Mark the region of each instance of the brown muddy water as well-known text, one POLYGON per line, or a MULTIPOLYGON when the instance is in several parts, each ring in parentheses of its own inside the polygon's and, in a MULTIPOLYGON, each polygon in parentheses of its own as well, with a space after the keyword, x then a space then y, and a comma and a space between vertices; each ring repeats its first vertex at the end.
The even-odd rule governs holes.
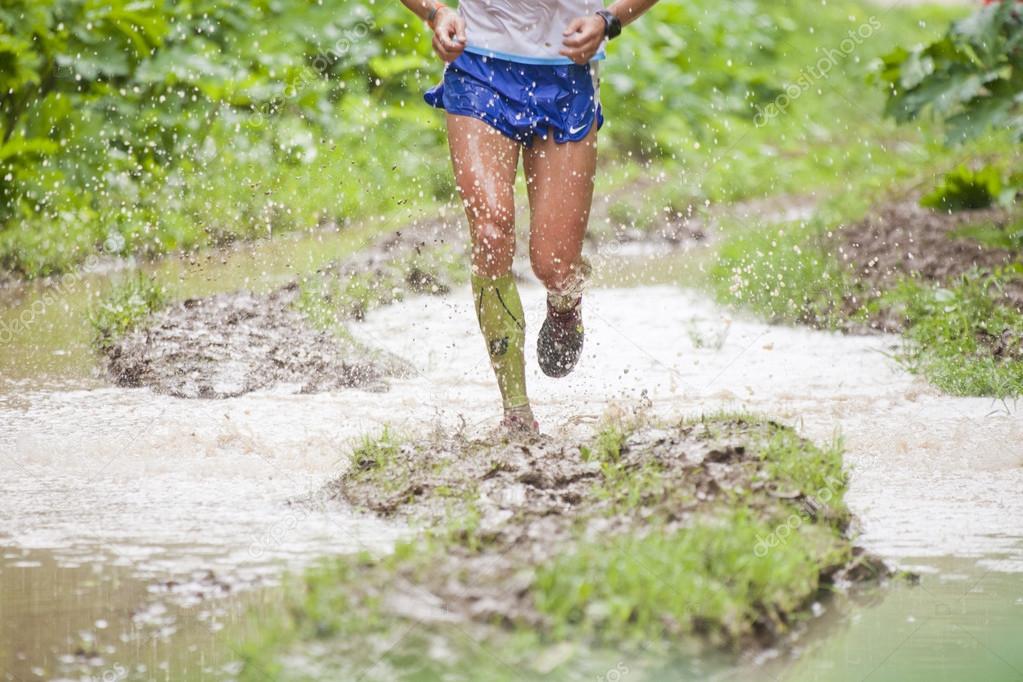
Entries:
MULTIPOLYGON (((105 287, 110 274, 83 275, 73 291, 58 293, 29 318, 24 315, 46 293, 37 287, 4 293, 0 320, 30 319, 32 323, 2 340, 0 406, 0 680, 226 680, 236 674, 236 641, 258 620, 278 607, 282 575, 327 554, 356 551, 385 552, 404 528, 357 514, 337 504, 289 505, 336 476, 353 441, 385 426, 416 434, 440 425, 482 434, 494 425, 499 408, 466 289, 444 297, 419 297, 374 311, 350 330, 358 341, 401 357, 416 369, 381 393, 350 389, 308 395, 286 385, 224 400, 187 400, 136 389, 113 388, 93 374, 85 312, 90 293, 105 287)), ((656 669, 605 651, 614 664, 601 679, 842 680, 1023 680, 1023 438, 1023 421, 1015 404, 944 396, 899 368, 889 357, 896 336, 847 336, 767 325, 725 312, 699 293, 672 286, 594 288, 586 300, 587 346, 579 370, 561 381, 541 377, 531 349, 527 351, 535 410, 544 430, 574 434, 612 409, 647 403, 656 415, 691 415, 724 408, 765 412, 818 441, 843 436, 852 480, 847 502, 859 519, 859 542, 896 565, 920 573, 920 585, 894 584, 841 602, 820 604, 797 641, 744 660, 679 658, 656 669)), ((182 295, 200 295, 258 283, 264 290, 353 249, 360 241, 350 235, 318 236, 196 263, 167 262, 156 271, 182 295)), ((530 284, 522 288, 531 337, 542 319, 542 291, 530 284)), ((660 256, 657 262, 671 280, 673 262, 660 256)))

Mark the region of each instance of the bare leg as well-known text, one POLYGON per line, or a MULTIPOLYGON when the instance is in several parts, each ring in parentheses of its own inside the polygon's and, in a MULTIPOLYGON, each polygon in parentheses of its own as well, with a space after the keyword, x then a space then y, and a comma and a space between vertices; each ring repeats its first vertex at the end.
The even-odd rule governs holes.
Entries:
POLYGON ((448 134, 455 178, 467 215, 472 243, 472 285, 477 316, 502 396, 506 423, 513 427, 536 430, 526 393, 524 363, 525 320, 517 289, 511 271, 515 245, 514 220, 514 184, 518 159, 518 144, 477 119, 449 114, 447 118, 448 134))
POLYGON ((551 135, 546 141, 536 137, 532 146, 524 151, 524 162, 530 205, 530 255, 533 271, 550 293, 563 294, 571 292, 582 274, 580 257, 592 201, 597 152, 597 133, 595 125, 582 141, 557 144, 551 135))
POLYGON ((473 248, 472 259, 474 273, 481 276, 500 277, 510 272, 515 249, 514 218, 514 183, 517 170, 519 145, 483 122, 471 117, 447 114, 448 137, 456 184, 463 201, 469 225, 473 248))
POLYGON ((530 254, 533 270, 547 289, 547 315, 537 339, 538 361, 543 372, 552 377, 563 377, 573 370, 581 356, 584 336, 581 300, 583 282, 589 267, 580 255, 591 206, 596 159, 596 125, 586 137, 582 141, 557 144, 551 136, 545 141, 537 140, 524 156, 531 211, 530 254))

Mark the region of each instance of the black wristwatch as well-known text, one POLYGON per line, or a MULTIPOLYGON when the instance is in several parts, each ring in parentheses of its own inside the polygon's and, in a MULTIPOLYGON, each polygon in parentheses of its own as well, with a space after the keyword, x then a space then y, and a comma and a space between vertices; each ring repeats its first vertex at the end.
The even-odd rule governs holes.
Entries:
POLYGON ((605 35, 609 40, 615 38, 621 34, 622 28, 621 20, 611 12, 603 8, 595 13, 605 21, 605 35))

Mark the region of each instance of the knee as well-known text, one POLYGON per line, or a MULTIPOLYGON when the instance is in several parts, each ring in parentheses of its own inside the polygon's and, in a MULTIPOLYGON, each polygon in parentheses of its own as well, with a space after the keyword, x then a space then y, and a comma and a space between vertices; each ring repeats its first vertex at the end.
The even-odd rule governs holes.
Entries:
POLYGON ((530 249, 531 264, 534 274, 548 290, 557 291, 562 290, 573 281, 574 273, 574 260, 569 253, 545 252, 538 249, 530 249))
POLYGON ((473 269, 476 274, 494 277, 502 276, 511 270, 514 253, 514 230, 512 226, 496 221, 483 221, 473 226, 472 251, 472 259, 473 269))

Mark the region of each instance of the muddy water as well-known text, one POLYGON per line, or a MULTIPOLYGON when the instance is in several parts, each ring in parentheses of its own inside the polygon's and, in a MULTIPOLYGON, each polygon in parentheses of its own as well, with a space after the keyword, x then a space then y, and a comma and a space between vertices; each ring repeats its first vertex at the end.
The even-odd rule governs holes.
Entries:
MULTIPOLYGON (((384 551, 403 530, 330 504, 295 507, 288 500, 310 494, 339 468, 353 439, 384 426, 416 432, 437 424, 483 432, 494 424, 499 407, 465 290, 444 298, 419 298, 378 311, 352 330, 359 339, 411 361, 417 372, 382 394, 357 391, 300 396, 282 388, 222 401, 190 401, 101 386, 86 377, 82 353, 38 338, 21 358, 64 350, 48 380, 7 380, 0 394, 0 623, 0 669, 11 679, 79 678, 84 666, 94 680, 120 665, 127 679, 229 679, 235 656, 220 624, 232 624, 234 606, 272 589, 285 567, 298 567, 321 554, 360 550, 384 551)), ((853 479, 848 501, 862 521, 862 543, 923 576, 920 588, 899 587, 855 608, 822 613, 796 649, 719 671, 724 679, 968 679, 1020 679, 1023 624, 1023 420, 1013 405, 945 397, 898 369, 887 356, 893 337, 850 337, 769 326, 728 315, 698 294, 665 286, 595 289, 586 301, 587 347, 580 369, 568 378, 554 382, 541 376, 530 348, 530 386, 540 424, 548 431, 579 429, 608 410, 645 403, 666 416, 720 409, 752 409, 780 417, 816 440, 843 435, 853 479)), ((542 319, 542 292, 534 285, 522 288, 532 335, 542 319)), ((677 679, 695 668, 690 660, 654 679, 677 679)))
MULTIPOLYGON (((1023 420, 1016 406, 981 398, 948 398, 898 367, 888 358, 898 340, 889 336, 858 337, 773 326, 730 316, 699 295, 668 287, 596 290, 587 300, 588 338, 582 366, 565 380, 551 381, 540 374, 528 348, 531 392, 541 425, 556 431, 599 416, 610 401, 651 401, 654 410, 669 415, 719 409, 749 409, 774 415, 799 426, 807 436, 823 441, 842 435, 853 477, 849 500, 863 522, 862 543, 888 557, 974 556, 983 568, 1023 572, 1023 420)), ((413 358, 422 373, 404 385, 420 387, 401 405, 412 413, 434 397, 439 413, 488 414, 498 409, 487 379, 485 359, 475 352, 477 343, 465 295, 449 299, 423 301, 383 311, 355 333, 403 357, 413 358)), ((522 292, 534 331, 542 316, 542 293, 528 288, 522 292)), ((388 399, 402 401, 402 391, 395 391, 388 399)))

